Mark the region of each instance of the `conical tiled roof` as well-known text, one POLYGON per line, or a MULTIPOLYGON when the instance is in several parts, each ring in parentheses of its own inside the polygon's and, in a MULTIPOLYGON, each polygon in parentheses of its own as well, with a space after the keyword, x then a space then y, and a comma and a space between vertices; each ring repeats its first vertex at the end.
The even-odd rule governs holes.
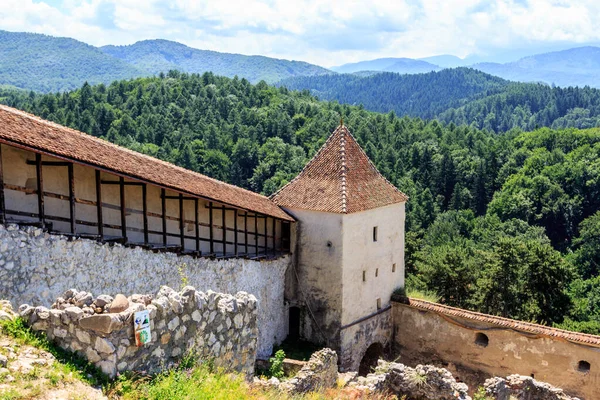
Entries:
POLYGON ((381 207, 392 204, 407 201, 407 197, 381 175, 365 153, 345 126, 341 124, 332 134, 313 158, 304 168, 298 176, 271 197, 274 202, 283 207, 337 213, 352 213, 381 207))

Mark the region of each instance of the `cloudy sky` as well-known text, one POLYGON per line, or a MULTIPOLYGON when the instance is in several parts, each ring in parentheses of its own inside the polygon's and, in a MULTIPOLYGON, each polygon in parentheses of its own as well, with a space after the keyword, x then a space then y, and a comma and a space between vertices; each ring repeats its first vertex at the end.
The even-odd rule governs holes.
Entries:
POLYGON ((249 0, 222 0, 212 1, 188 0, 0 0, 0 30, 24 31, 71 37, 93 45, 130 44, 138 40, 159 38, 177 41, 196 48, 300 60, 328 66, 381 57, 425 57, 439 54, 490 56, 509 58, 530 53, 600 43, 600 32, 593 20, 600 15, 600 0, 499 0, 493 1, 471 0, 277 0, 271 1, 249 0))

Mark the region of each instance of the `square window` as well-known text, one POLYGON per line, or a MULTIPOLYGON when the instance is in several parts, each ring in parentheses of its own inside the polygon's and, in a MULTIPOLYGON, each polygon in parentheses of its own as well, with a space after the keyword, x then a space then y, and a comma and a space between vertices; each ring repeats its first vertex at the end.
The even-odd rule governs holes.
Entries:
POLYGON ((376 242, 378 239, 378 227, 376 226, 374 227, 373 228, 373 242, 376 242))

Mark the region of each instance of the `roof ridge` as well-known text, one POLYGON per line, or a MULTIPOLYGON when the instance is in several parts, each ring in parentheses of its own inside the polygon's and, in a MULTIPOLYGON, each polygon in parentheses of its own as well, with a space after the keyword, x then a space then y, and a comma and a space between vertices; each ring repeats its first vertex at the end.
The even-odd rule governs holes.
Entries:
POLYGON ((216 179, 200 173, 196 171, 190 170, 164 160, 159 159, 143 153, 135 151, 113 143, 107 140, 97 137, 57 123, 53 121, 46 120, 33 114, 8 106, 0 104, 0 109, 35 121, 62 130, 68 130, 72 133, 78 135, 84 135, 87 139, 95 141, 104 145, 107 145, 132 154, 163 164, 176 169, 197 175, 202 178, 210 180, 220 185, 225 185, 240 190, 268 199, 269 197, 229 183, 222 181, 216 179))
POLYGON ((340 127, 340 135, 341 133, 340 142, 340 153, 341 169, 340 173, 341 183, 341 203, 342 207, 341 212, 345 214, 347 211, 347 180, 346 151, 346 138, 345 136, 348 131, 343 124, 340 127))

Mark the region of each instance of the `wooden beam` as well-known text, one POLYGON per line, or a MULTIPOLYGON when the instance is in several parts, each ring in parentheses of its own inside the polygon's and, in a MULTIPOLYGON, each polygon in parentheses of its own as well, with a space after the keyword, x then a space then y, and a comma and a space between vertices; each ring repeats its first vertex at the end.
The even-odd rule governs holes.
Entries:
POLYGON ((167 226, 166 211, 166 207, 165 190, 163 187, 161 190, 161 207, 162 227, 163 245, 166 246, 167 244, 167 226))
POLYGON ((43 226, 45 223, 45 215, 43 187, 43 182, 42 167, 41 154, 36 153, 36 179, 37 183, 38 205, 38 217, 43 226))
POLYGON ((125 185, 124 178, 120 176, 119 184, 120 182, 119 190, 120 188, 120 202, 121 224, 121 233, 123 238, 127 238, 126 214, 125 199, 125 185))
POLYGON ((69 196, 70 214, 70 228, 72 234, 76 234, 76 227, 75 204, 75 200, 74 177, 74 168, 73 163, 69 163, 68 166, 69 196))
POLYGON ((166 195, 163 197, 167 199, 171 199, 178 200, 182 195, 184 200, 195 200, 199 198, 195 197, 183 196, 184 195, 182 194, 181 194, 177 196, 172 196, 166 195))
POLYGON ((180 244, 182 249, 184 249, 185 242, 184 231, 185 226, 184 225, 184 215, 183 200, 183 196, 181 193, 179 196, 179 217, 180 239, 180 244))
POLYGON ((104 237, 103 226, 102 199, 101 174, 101 170, 95 170, 96 186, 96 200, 97 212, 98 234, 102 240, 104 237))
POLYGON ((144 243, 148 243, 149 242, 148 221, 147 198, 147 185, 143 183, 142 190, 143 214, 143 221, 144 239, 144 243))
POLYGON ((138 182, 124 182, 124 178, 122 177, 120 177, 119 181, 102 181, 102 184, 113 185, 132 186, 142 186, 146 183, 138 182))
POLYGON ((272 218, 272 243, 273 253, 277 252, 276 251, 276 219, 274 218, 272 218))
POLYGON ((200 252, 200 234, 199 230, 200 226, 199 221, 199 202, 198 198, 194 198, 195 219, 195 236, 196 248, 196 252, 200 252))
POLYGON ((3 174, 2 151, 2 146, 0 143, 0 223, 5 224, 6 222, 5 202, 4 183, 3 174))
POLYGON ((210 251, 210 255, 214 254, 214 250, 213 221, 213 203, 209 201, 209 226, 210 224, 209 231, 210 251))
POLYGON ((254 235, 255 237, 255 255, 258 255, 258 221, 257 214, 255 214, 254 235))
MULTIPOLYGON (((66 167, 73 164, 71 162, 55 161, 43 161, 42 164, 44 166, 66 167)), ((32 160, 26 160, 27 165, 36 165, 36 161, 32 160)))
POLYGON ((234 211, 234 253, 237 258, 238 255, 238 211, 236 208, 234 211))
POLYGON ((248 216, 247 211, 244 215, 244 240, 245 254, 248 254, 248 216))
POLYGON ((264 250, 265 250, 264 253, 266 256, 267 252, 268 244, 267 227, 267 219, 265 215, 264 226, 264 239, 265 237, 264 250))
POLYGON ((226 253, 226 213, 225 206, 222 206, 222 241, 223 255, 227 254, 226 253))

